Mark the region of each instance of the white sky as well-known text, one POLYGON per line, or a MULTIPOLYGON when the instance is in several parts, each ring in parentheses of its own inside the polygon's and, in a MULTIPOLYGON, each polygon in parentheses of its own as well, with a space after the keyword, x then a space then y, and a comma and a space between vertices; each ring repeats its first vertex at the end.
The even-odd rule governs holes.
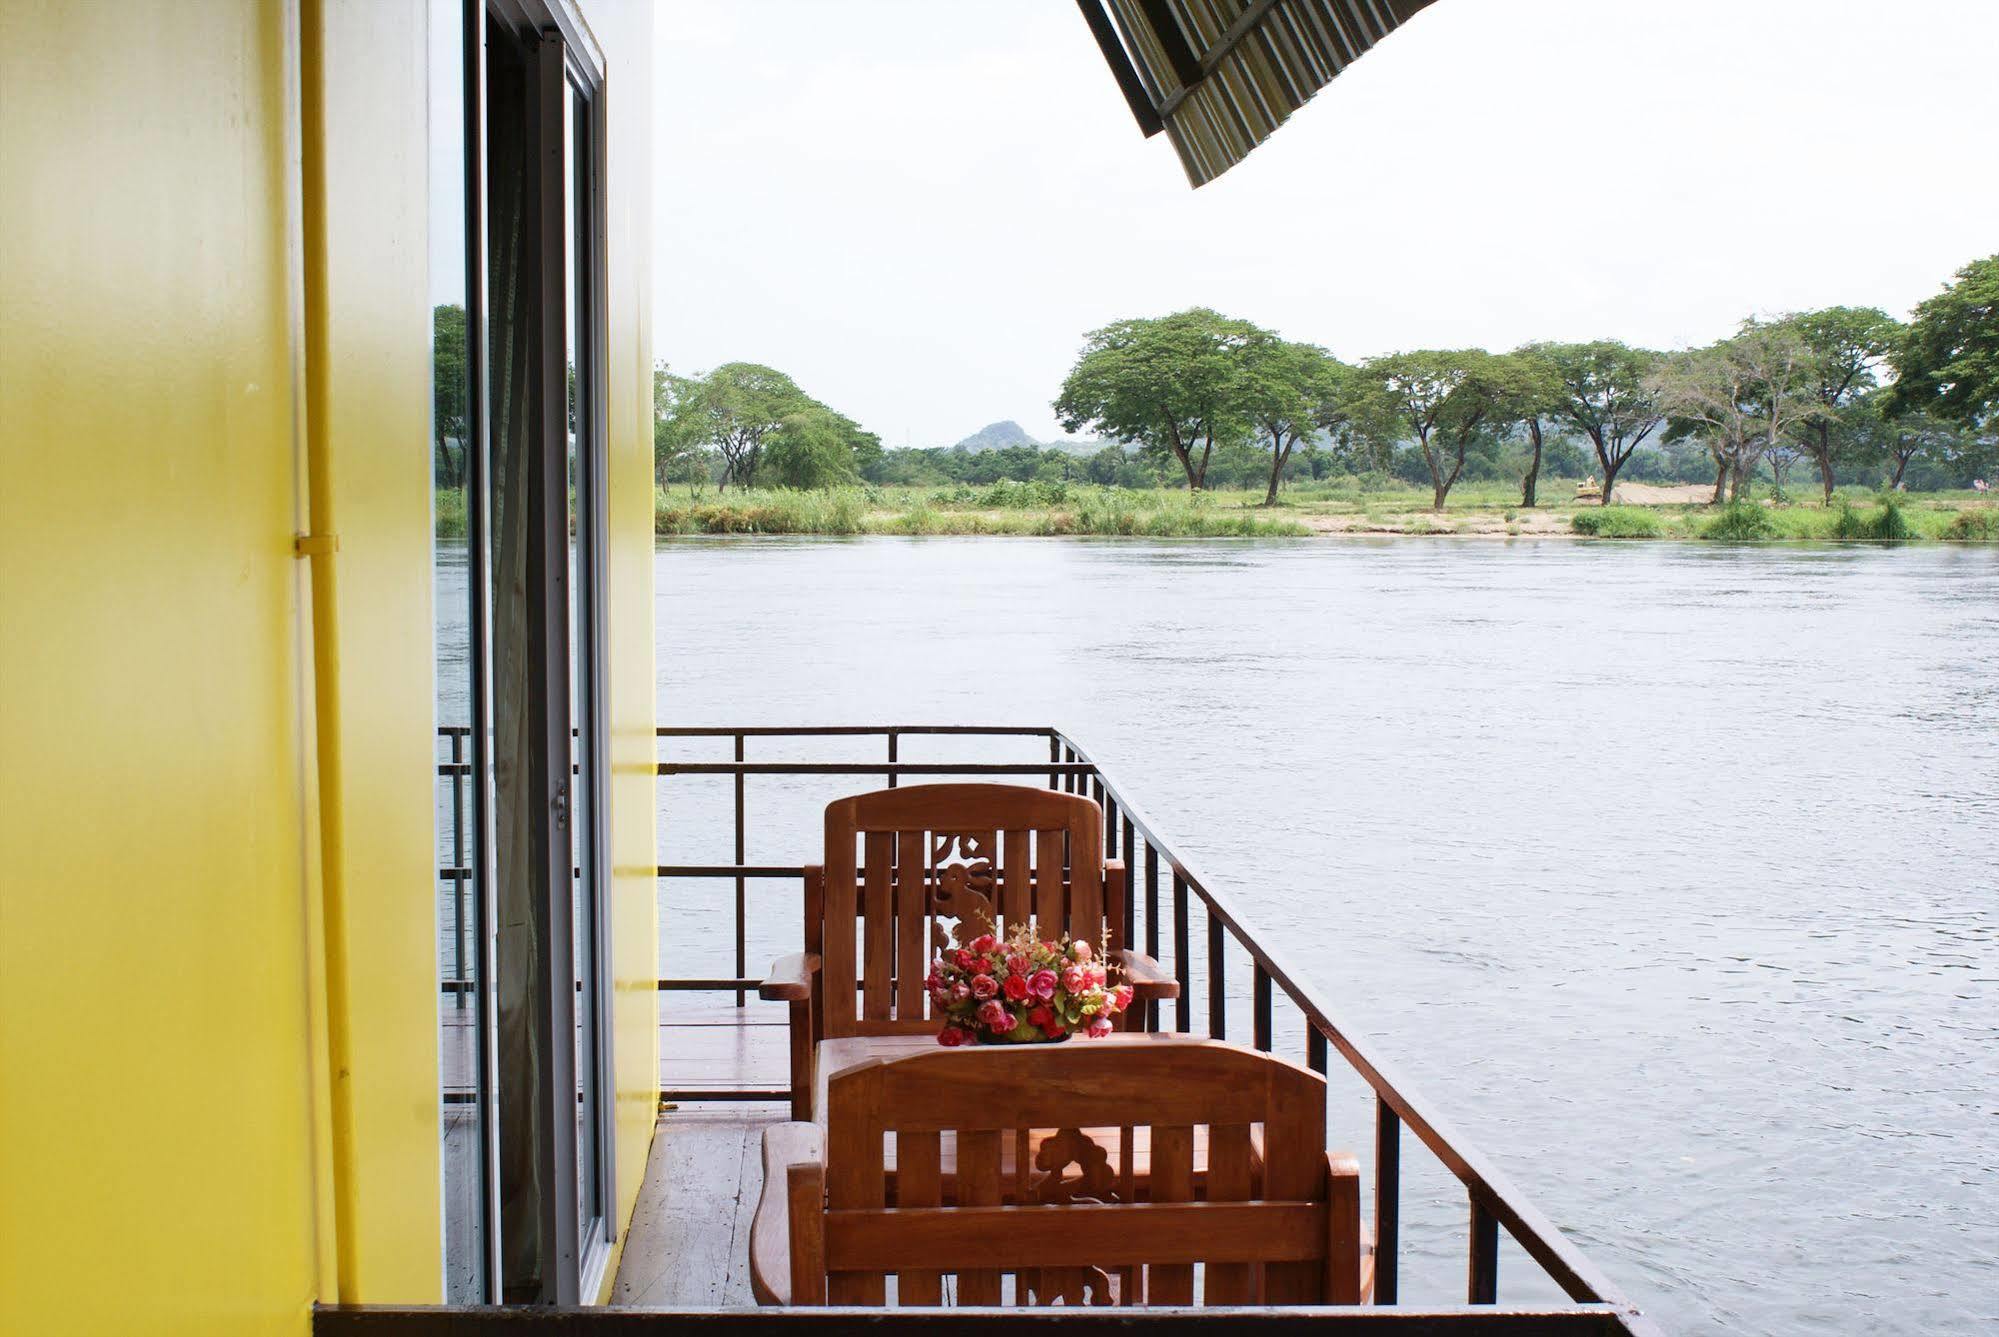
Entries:
POLYGON ((1948 0, 1439 0, 1341 76, 1244 163, 1195 193, 1165 139, 1143 140, 1071 0, 665 0, 657 20, 656 354, 688 373, 736 358, 773 364, 895 445, 947 445, 992 420, 1013 417, 1040 438, 1059 434, 1048 406, 1086 331, 1115 318, 1207 304, 1354 358, 1411 346, 1513 346, 1530 339, 1611 336, 1662 347, 1709 341, 1749 314, 1849 302, 1903 313, 1968 260, 1999 250, 1999 2, 1948 0))

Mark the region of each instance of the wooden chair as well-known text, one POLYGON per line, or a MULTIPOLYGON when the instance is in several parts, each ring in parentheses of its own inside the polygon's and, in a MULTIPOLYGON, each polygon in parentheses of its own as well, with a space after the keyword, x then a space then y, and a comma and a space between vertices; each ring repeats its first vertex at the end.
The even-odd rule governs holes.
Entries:
POLYGON ((832 1038, 933 1036, 941 1027, 923 984, 931 959, 949 935, 961 943, 991 928, 1001 934, 1032 918, 1047 938, 1063 931, 1108 947, 1108 958, 1136 993, 1127 1026, 1149 1000, 1177 998, 1177 981, 1122 940, 1127 890, 1124 864, 1102 859, 1102 810, 1088 797, 1011 784, 940 784, 889 789, 838 800, 825 809, 824 864, 804 869, 804 952, 779 959, 760 988, 760 997, 789 1003, 793 1118, 811 1119, 817 1045, 832 1038))
POLYGON ((1207 1040, 1130 1035, 1064 1045, 935 1050, 888 1060, 871 1059, 828 1076, 824 1121, 779 1125, 765 1132, 763 1190, 750 1232, 751 1276, 759 1303, 781 1305, 884 1305, 892 1275, 898 1305, 1003 1304, 1289 1305, 1361 1303, 1371 1288, 1361 1230, 1359 1170, 1352 1156, 1325 1151, 1325 1079, 1270 1055, 1207 1040), (1017 1156, 1011 1177, 1002 1172, 1002 1147, 1034 1130, 1063 1129, 1031 1159, 1017 1156), (1150 1186, 1142 1189, 1131 1174, 1130 1147, 1138 1128, 1150 1128, 1154 1154, 1150 1186), (960 1189, 953 1203, 942 1190, 938 1168, 945 1143, 956 1142, 960 1189), (1213 1161, 1201 1192, 1192 1173, 1195 1131, 1205 1125, 1213 1161), (1073 1131, 1106 1123, 1122 1127, 1121 1154, 1073 1131), (891 1198, 885 1176, 885 1145, 891 1142, 903 1173, 891 1198), (1255 1136, 1264 1146, 1260 1168, 1251 1155, 1255 1136))

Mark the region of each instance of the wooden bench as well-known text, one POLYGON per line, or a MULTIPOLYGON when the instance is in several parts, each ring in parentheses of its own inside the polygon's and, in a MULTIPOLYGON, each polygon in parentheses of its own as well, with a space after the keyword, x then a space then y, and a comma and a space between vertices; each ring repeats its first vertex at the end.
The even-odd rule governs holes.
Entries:
POLYGON ((764 1136, 764 1187, 750 1231, 751 1286, 761 1303, 780 1305, 884 1305, 914 1305, 963 1304, 1284 1305, 1360 1303, 1367 1293, 1358 1167, 1351 1156, 1325 1151, 1325 1087, 1322 1077, 1272 1056, 1208 1040, 1130 1035, 1051 1046, 995 1046, 869 1058, 828 1076, 821 1122, 781 1124, 764 1136), (1131 1153, 1142 1129, 1151 1148, 1149 1182, 1141 1192, 1131 1153), (1198 1187, 1193 1169, 1196 1130, 1206 1131, 1210 1166, 1198 1187), (955 1192, 945 1192, 943 1149, 955 1144, 955 1192), (1079 1135, 1085 1128, 1116 1129, 1115 1141, 1079 1135), (891 1192, 890 1149, 899 1172, 891 1192))
POLYGON ((804 951, 778 960, 759 988, 761 998, 789 1003, 793 1119, 810 1120, 819 1045, 832 1039, 891 1040, 935 1036, 944 1020, 933 1012, 924 982, 933 955, 949 941, 963 943, 990 929, 1001 935, 1030 919, 1046 939, 1065 932, 1107 949, 1107 958, 1136 994, 1128 1025, 1147 1001, 1177 998, 1177 981, 1122 940, 1127 890, 1124 865, 1102 858, 1102 811, 1088 797, 1012 784, 939 784, 888 789, 835 801, 825 811, 824 863, 804 870, 804 951))

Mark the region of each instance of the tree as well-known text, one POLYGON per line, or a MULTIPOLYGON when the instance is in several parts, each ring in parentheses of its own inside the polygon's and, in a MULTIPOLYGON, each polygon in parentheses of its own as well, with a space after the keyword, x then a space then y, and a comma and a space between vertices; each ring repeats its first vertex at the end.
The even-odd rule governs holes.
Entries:
POLYGON ((709 482, 711 457, 705 447, 689 438, 690 418, 676 413, 678 402, 698 383, 672 373, 665 363, 657 363, 654 370, 653 401, 655 486, 663 487, 675 482, 683 482, 693 488, 709 482))
POLYGON ((768 437, 764 450, 763 467, 779 486, 806 489, 824 489, 858 481, 861 475, 855 448, 858 429, 851 421, 820 404, 811 404, 788 415, 768 437))
POLYGON ((674 397, 671 434, 675 440, 697 447, 712 447, 722 454, 725 470, 722 485, 752 486, 762 461, 765 442, 791 415, 816 405, 787 375, 759 364, 737 362, 720 365, 705 376, 685 383, 674 397))
POLYGON ((1571 425, 1592 443, 1603 477, 1600 505, 1611 505, 1617 475, 1640 445, 1665 419, 1648 379, 1660 364, 1660 355, 1610 339, 1579 343, 1549 343, 1530 346, 1533 353, 1547 362, 1559 384, 1551 412, 1571 425))
POLYGON ((1732 499, 1740 497, 1746 476, 1765 452, 1826 412, 1814 392, 1812 355, 1797 334, 1781 325, 1751 320, 1732 338, 1667 359, 1648 379, 1648 389, 1669 421, 1668 439, 1700 438, 1708 446, 1717 468, 1712 502, 1720 503, 1725 485, 1732 499))
POLYGON ((1053 407, 1066 432, 1090 431, 1153 453, 1168 453, 1180 466, 1190 490, 1201 490, 1216 445, 1246 438, 1244 349, 1254 338, 1269 337, 1248 322, 1226 318, 1207 308, 1195 308, 1163 317, 1122 320, 1091 332, 1053 407))
POLYGON ((1999 254, 1972 262, 1956 273, 1956 280, 1941 293, 1917 305, 1909 326, 1890 356, 1898 375, 1887 406, 1891 417, 1921 412, 1978 431, 1999 409, 1999 254))
POLYGON ((1421 350, 1377 357, 1363 364, 1370 413, 1415 442, 1433 487, 1433 510, 1443 512, 1448 494, 1464 470, 1467 450, 1481 435, 1502 432, 1520 419, 1547 389, 1533 361, 1465 348, 1461 350, 1421 350))
POLYGON ((1920 460, 1948 471, 1963 458, 1968 434, 1961 426, 1920 411, 1906 411, 1898 416, 1888 416, 1892 401, 1892 389, 1860 397, 1849 406, 1835 426, 1843 452, 1857 462, 1878 463, 1885 471, 1885 485, 1892 490, 1901 489, 1908 466, 1920 460))
POLYGON ((1351 395, 1342 387, 1340 373, 1347 370, 1321 348, 1263 334, 1244 347, 1244 412, 1267 444, 1271 460, 1264 506, 1275 506, 1283 472, 1297 444, 1320 426, 1321 418, 1329 415, 1338 422, 1351 414, 1351 395))
MULTIPOLYGON (((1835 462, 1845 438, 1836 430, 1840 414, 1877 384, 1876 371, 1897 343, 1901 330, 1899 323, 1879 309, 1836 306, 1817 311, 1788 315, 1776 323, 1799 338, 1810 356, 1811 391, 1826 411, 1799 424, 1797 444, 1819 471, 1824 503, 1830 506, 1835 486, 1835 462)), ((1782 451, 1772 453, 1773 476, 1782 451)))
POLYGON ((1527 467, 1521 477, 1522 507, 1537 506, 1538 479, 1543 465, 1546 431, 1545 419, 1561 414, 1565 403, 1564 388, 1557 365, 1547 352, 1548 345, 1529 344, 1511 354, 1533 383, 1517 404, 1518 426, 1526 432, 1530 453, 1527 467))
POLYGON ((433 308, 433 397, 434 477, 437 484, 449 488, 463 488, 466 481, 465 443, 469 434, 467 360, 467 316, 463 306, 447 304, 433 308), (455 454, 450 445, 453 441, 458 442, 455 454))

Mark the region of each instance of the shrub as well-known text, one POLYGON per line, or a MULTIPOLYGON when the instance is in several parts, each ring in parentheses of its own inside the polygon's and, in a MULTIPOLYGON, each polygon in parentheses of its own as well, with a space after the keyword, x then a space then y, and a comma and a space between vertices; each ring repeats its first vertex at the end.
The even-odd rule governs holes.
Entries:
POLYGON ((1989 507, 1960 509, 1942 532, 1945 539, 1956 541, 1999 541, 1999 511, 1989 507))
POLYGON ((1725 542, 1753 542, 1767 540, 1777 536, 1777 527, 1761 507, 1748 502, 1734 501, 1724 506, 1715 516, 1699 528, 1698 535, 1701 539, 1725 542))
POLYGON ((1577 534, 1600 538, 1624 539, 1660 537, 1664 529, 1655 513, 1640 506, 1615 506, 1591 507, 1578 511, 1571 520, 1572 528, 1577 534))
POLYGON ((1883 493, 1879 499, 1879 509, 1871 514, 1858 513, 1844 496, 1839 498, 1838 509, 1831 527, 1831 537, 1844 540, 1875 541, 1903 541, 1919 536, 1907 517, 1903 504, 1891 493, 1883 493))
POLYGON ((434 492, 434 515, 435 537, 445 539, 463 539, 466 535, 466 509, 464 492, 457 489, 440 489, 434 492))

